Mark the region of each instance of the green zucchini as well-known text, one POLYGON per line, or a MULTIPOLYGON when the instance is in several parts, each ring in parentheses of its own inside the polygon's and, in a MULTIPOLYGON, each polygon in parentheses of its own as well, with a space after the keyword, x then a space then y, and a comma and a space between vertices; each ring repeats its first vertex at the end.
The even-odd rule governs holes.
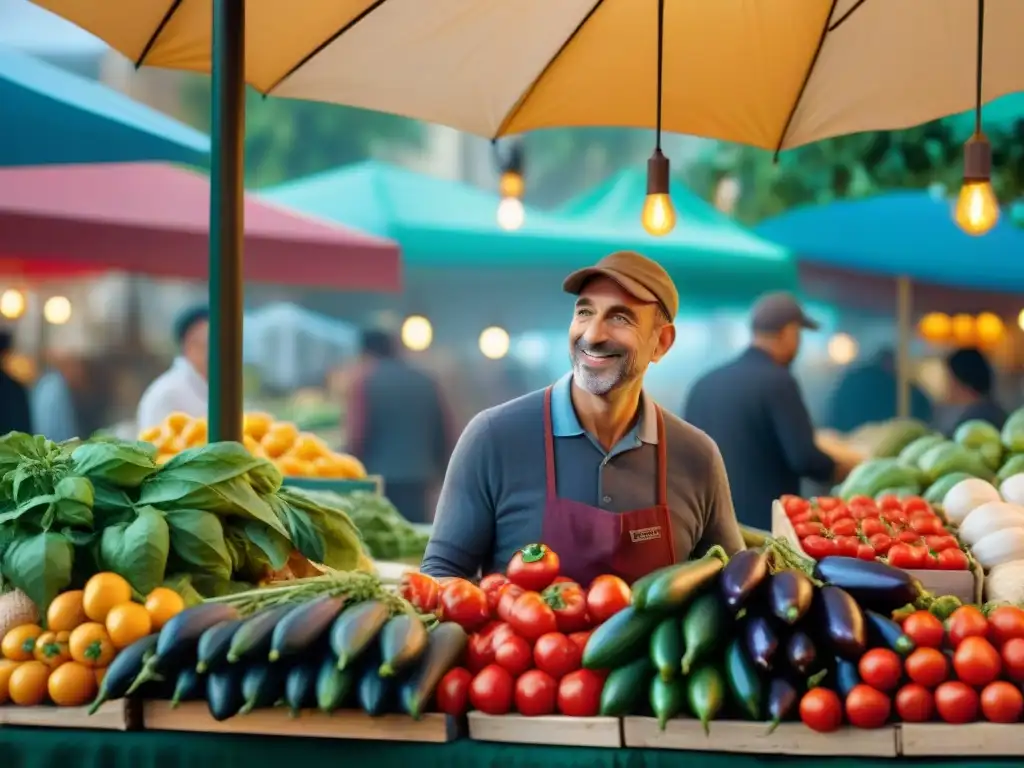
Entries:
POLYGON ((709 725, 717 716, 723 707, 725 699, 725 685, 721 672, 716 668, 708 663, 697 668, 687 680, 687 692, 690 709, 700 721, 706 734, 710 731, 709 725))
POLYGON ((650 681, 655 672, 649 658, 643 656, 628 664, 611 671, 606 679, 601 693, 600 712, 601 716, 619 717, 632 714, 643 701, 650 688, 650 681))
POLYGON ((427 647, 428 633, 422 621, 414 614, 404 613, 389 620, 380 632, 381 665, 379 670, 381 677, 391 677, 408 668, 418 660, 427 647))
POLYGON ((229 666, 209 673, 206 677, 207 681, 206 699, 211 717, 219 722, 226 720, 238 714, 244 703, 242 692, 242 680, 245 670, 238 666, 229 666))
POLYGON ((203 632, 198 641, 197 648, 197 659, 196 672, 204 673, 211 669, 220 667, 227 663, 227 655, 234 634, 243 623, 242 619, 233 619, 219 622, 203 632))
POLYGON ((316 696, 317 706, 322 712, 329 714, 345 706, 356 682, 356 671, 352 668, 339 670, 333 657, 327 657, 323 662, 318 671, 316 681, 316 696))
POLYGON ((651 634, 650 647, 650 657, 653 664, 662 679, 667 682, 678 676, 683 655, 683 642, 680 621, 675 617, 667 617, 661 621, 651 634))
POLYGON ((366 601, 347 608, 335 619, 330 631, 330 646, 336 657, 339 669, 344 669, 349 664, 358 659, 376 638, 390 617, 390 608, 380 601, 366 601))
POLYGON ((357 696, 360 707, 369 715, 375 717, 385 714, 391 709, 394 695, 394 691, 392 679, 380 676, 378 665, 370 663, 365 665, 360 674, 357 687, 357 696))
POLYGON ((244 672, 241 682, 241 691, 243 702, 238 714, 246 714, 256 709, 263 709, 273 707, 283 697, 287 671, 283 665, 278 665, 265 662, 251 664, 244 672))
POLYGON ((264 610, 245 620, 241 627, 233 635, 227 655, 228 663, 236 663, 244 659, 249 660, 262 660, 268 657, 272 637, 275 627, 295 606, 287 604, 264 610))
POLYGON ((647 595, 652 584, 667 574, 674 572, 684 567, 688 563, 684 562, 674 564, 660 568, 642 577, 633 584, 631 590, 631 599, 632 605, 641 610, 645 607, 647 595))
POLYGON ((300 654, 312 647, 331 626, 345 605, 345 597, 326 595, 295 607, 277 623, 273 630, 269 655, 269 661, 274 662, 283 657, 288 657, 300 654))
POLYGON ((676 569, 665 574, 653 582, 647 591, 643 606, 645 610, 666 612, 677 611, 715 582, 724 567, 723 560, 713 555, 687 562, 676 569))
POLYGON ((612 616, 593 631, 584 649, 582 663, 585 668, 600 670, 617 668, 625 665, 643 655, 646 659, 649 655, 650 635, 663 617, 658 615, 639 611, 633 606, 628 606, 612 616))
MULTIPOLYGON (((316 684, 321 663, 312 659, 304 659, 289 670, 286 678, 284 699, 293 717, 299 715, 302 710, 314 708, 317 704, 316 684)), ((328 656, 329 663, 336 664, 333 656, 328 656)))
POLYGON ((687 688, 685 681, 679 677, 667 681, 656 674, 651 680, 649 693, 650 707, 658 721, 659 729, 664 731, 668 721, 683 712, 686 706, 687 688))
POLYGON ((748 656, 742 642, 738 638, 732 640, 727 647, 725 658, 725 676, 733 701, 740 712, 749 720, 758 721, 763 719, 764 695, 764 688, 756 667, 748 656))
POLYGON ((731 618, 717 591, 709 591, 696 598, 688 608, 682 621, 682 633, 685 650, 681 662, 682 675, 687 675, 694 666, 708 657, 720 646, 731 618))
POLYGON ((177 707, 180 702, 201 700, 205 696, 206 680, 191 666, 185 666, 178 673, 170 703, 171 708, 177 707))
POLYGON ((157 635, 150 635, 137 641, 118 653, 108 668, 99 689, 97 697, 89 709, 89 714, 94 714, 105 701, 119 699, 127 696, 135 684, 136 679, 142 675, 148 661, 156 651, 158 640, 157 635))
POLYGON ((440 681, 449 670, 456 666, 467 644, 468 639, 464 630, 456 623, 446 622, 437 626, 429 633, 427 649, 417 663, 412 674, 401 685, 399 698, 404 711, 415 719, 419 719, 431 700, 440 681))

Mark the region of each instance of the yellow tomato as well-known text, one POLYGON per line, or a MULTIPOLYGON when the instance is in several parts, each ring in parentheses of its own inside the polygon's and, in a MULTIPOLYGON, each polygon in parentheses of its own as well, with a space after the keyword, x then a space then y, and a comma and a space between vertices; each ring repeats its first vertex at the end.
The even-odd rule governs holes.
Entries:
POLYGON ((82 706, 91 701, 96 695, 98 686, 94 671, 87 666, 78 662, 72 661, 53 670, 50 674, 47 687, 50 699, 58 706, 82 706))
POLYGON ((104 622, 108 613, 114 606, 130 601, 132 596, 131 586, 124 578, 117 574, 109 572, 95 574, 86 584, 83 595, 83 605, 86 616, 93 622, 104 622))
POLYGON ((105 624, 111 643, 119 650, 125 648, 140 639, 150 634, 152 630, 152 621, 149 613, 145 607, 133 602, 126 602, 113 607, 107 615, 105 624))
POLYGON ((34 654, 36 660, 42 662, 51 668, 55 668, 70 660, 69 643, 70 632, 66 631, 59 632, 45 632, 36 639, 34 654))
POLYGON ((15 661, 21 661, 25 662, 33 660, 36 642, 43 633, 42 628, 37 625, 21 625, 8 631, 0 644, 0 650, 5 658, 15 661))
POLYGON ((47 628, 54 632, 70 631, 88 620, 84 608, 84 590, 72 590, 58 595, 50 605, 47 611, 47 628))
POLYGON ((44 702, 48 694, 47 684, 51 671, 49 667, 37 660, 23 662, 12 672, 8 684, 8 688, 10 699, 13 703, 22 706, 38 706, 44 702))
POLYGON ((92 668, 107 667, 116 655, 116 650, 104 625, 96 622, 89 622, 78 627, 72 631, 69 640, 69 646, 70 654, 73 660, 92 668))
POLYGON ((157 587, 146 597, 145 608, 151 619, 153 631, 159 630, 173 617, 184 610, 185 606, 184 601, 178 593, 166 587, 157 587))
POLYGON ((7 703, 9 696, 9 680, 14 671, 22 663, 8 659, 0 659, 0 705, 7 703))

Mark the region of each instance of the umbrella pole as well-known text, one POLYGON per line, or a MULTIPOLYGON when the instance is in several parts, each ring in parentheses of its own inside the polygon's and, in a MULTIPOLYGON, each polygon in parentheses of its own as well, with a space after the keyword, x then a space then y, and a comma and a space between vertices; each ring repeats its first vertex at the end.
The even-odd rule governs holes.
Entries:
POLYGON ((242 260, 244 229, 245 44, 245 0, 213 0, 212 84, 212 128, 213 152, 211 171, 209 281, 210 330, 209 363, 209 440, 241 440, 243 400, 242 341, 243 293, 242 260))
POLYGON ((906 418, 910 417, 911 370, 910 344, 912 329, 912 285, 909 277, 903 277, 897 278, 897 417, 906 418))

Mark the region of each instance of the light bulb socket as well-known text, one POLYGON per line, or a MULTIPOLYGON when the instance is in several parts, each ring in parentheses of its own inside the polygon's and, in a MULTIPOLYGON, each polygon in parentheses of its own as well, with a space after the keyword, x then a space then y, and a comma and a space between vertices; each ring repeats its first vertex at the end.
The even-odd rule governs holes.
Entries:
POLYGON ((647 164, 647 195, 669 194, 670 166, 668 158, 662 153, 661 149, 655 149, 647 164))
POLYGON ((980 133, 974 135, 964 146, 963 178, 965 182, 985 182, 991 180, 992 158, 992 148, 986 136, 980 133))

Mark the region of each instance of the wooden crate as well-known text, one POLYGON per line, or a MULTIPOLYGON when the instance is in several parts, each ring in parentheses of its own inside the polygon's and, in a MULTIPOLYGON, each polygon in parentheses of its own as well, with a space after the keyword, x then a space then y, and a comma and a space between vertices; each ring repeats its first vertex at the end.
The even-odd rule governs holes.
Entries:
POLYGON ((846 728, 827 734, 814 732, 801 723, 783 723, 770 735, 765 723, 721 721, 711 723, 707 735, 699 721, 691 719, 673 719, 668 722, 664 731, 660 730, 656 719, 644 717, 628 717, 623 720, 623 741, 625 747, 693 751, 709 751, 752 754, 775 754, 817 756, 848 756, 892 758, 897 756, 897 729, 893 727, 869 730, 846 728))
POLYGON ((900 755, 908 757, 947 757, 960 756, 973 759, 984 757, 1024 757, 1024 724, 1009 724, 977 723, 958 725, 935 723, 912 724, 906 723, 900 726, 899 745, 900 755))
POLYGON ((359 491, 364 491, 384 495, 384 480, 382 476, 372 474, 365 479, 353 480, 322 478, 284 477, 284 485, 307 490, 333 492, 342 495, 359 491))
POLYGON ((140 725, 140 711, 138 703, 130 700, 119 700, 104 703, 94 715, 88 715, 88 707, 65 707, 47 706, 23 707, 12 705, 0 706, 0 726, 60 728, 125 731, 137 729, 140 725))
POLYGON ((189 702, 172 709, 166 701, 148 701, 143 704, 142 723, 146 730, 180 731, 362 740, 376 740, 439 743, 455 740, 460 734, 459 722, 442 714, 428 714, 418 721, 404 715, 389 715, 373 718, 362 712, 346 710, 327 715, 315 710, 305 711, 295 718, 285 709, 258 710, 219 722, 210 717, 206 702, 189 702))
MULTIPOLYGON (((927 591, 937 596, 952 595, 967 603, 982 603, 983 574, 977 566, 974 571, 916 570, 907 570, 909 574, 920 581, 927 591)), ((781 503, 777 500, 773 503, 772 514, 772 535, 777 538, 785 539, 800 553, 806 555, 781 503)))
POLYGON ((470 712, 468 716, 469 736, 472 740, 541 745, 576 746, 615 748, 623 747, 621 722, 618 718, 608 717, 583 718, 559 716, 526 717, 512 714, 500 716, 493 716, 478 712, 470 712))

